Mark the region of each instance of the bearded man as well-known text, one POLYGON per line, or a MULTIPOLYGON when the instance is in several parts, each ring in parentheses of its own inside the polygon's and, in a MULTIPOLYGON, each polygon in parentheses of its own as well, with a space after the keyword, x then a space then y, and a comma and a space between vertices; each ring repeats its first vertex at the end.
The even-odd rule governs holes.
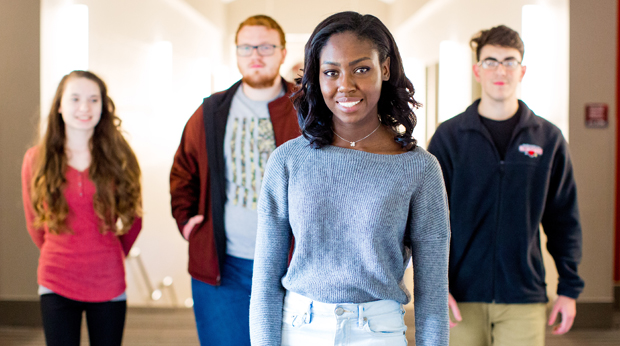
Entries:
POLYGON ((187 123, 171 169, 170 184, 172 214, 183 237, 189 241, 189 272, 192 277, 192 291, 196 324, 201 345, 250 345, 249 330, 249 309, 257 220, 256 208, 265 166, 270 154, 277 146, 300 135, 296 113, 289 99, 294 87, 280 76, 279 69, 286 56, 285 35, 278 23, 268 16, 255 15, 241 23, 236 34, 236 51, 238 67, 243 78, 226 90, 206 98, 187 123))

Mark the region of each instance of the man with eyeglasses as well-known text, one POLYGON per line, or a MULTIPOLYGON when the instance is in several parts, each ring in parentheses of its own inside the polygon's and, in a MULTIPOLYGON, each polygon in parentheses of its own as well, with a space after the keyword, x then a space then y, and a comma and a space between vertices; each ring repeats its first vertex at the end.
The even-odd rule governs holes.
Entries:
POLYGON ((226 90, 208 97, 188 121, 173 163, 170 176, 170 186, 172 213, 184 238, 189 241, 189 272, 192 277, 192 291, 196 324, 201 345, 250 345, 249 330, 249 307, 257 222, 257 204, 263 175, 268 158, 276 147, 300 135, 296 113, 289 99, 294 86, 284 81, 278 72, 286 56, 285 35, 278 23, 268 16, 255 15, 240 24, 236 34, 236 48, 237 62, 242 79, 226 90))
POLYGON ((532 112, 525 103, 517 98, 517 88, 527 69, 521 64, 524 52, 523 42, 516 31, 502 25, 478 33, 470 42, 478 61, 473 67, 474 76, 481 86, 482 94, 465 112, 440 124, 430 142, 428 150, 437 157, 442 168, 449 201, 452 233, 449 270, 451 325, 450 346, 488 346, 492 345, 539 346, 545 343, 545 324, 554 325, 553 335, 569 332, 576 314, 576 299, 585 285, 576 271, 581 258, 582 242, 575 182, 567 144, 558 128, 532 112), (555 262, 559 274, 558 295, 548 319, 546 315, 547 294, 540 240, 540 224, 548 239, 546 245, 555 262), (556 324, 557 316, 561 314, 561 322, 556 324))

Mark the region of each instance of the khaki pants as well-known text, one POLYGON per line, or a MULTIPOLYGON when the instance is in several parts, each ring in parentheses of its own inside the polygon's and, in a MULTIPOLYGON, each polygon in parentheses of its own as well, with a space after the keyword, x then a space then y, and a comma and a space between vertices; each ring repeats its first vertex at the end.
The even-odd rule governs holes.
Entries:
MULTIPOLYGON (((505 304, 483 303, 457 303, 463 320, 450 330, 450 346, 544 346, 545 340, 546 316, 546 304, 505 304)), ((455 320, 451 314, 453 321, 455 320)))

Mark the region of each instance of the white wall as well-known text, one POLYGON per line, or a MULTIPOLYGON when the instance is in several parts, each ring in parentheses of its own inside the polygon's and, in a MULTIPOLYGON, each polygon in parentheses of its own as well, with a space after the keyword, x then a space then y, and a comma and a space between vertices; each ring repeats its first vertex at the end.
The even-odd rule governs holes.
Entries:
POLYGON ((569 135, 568 97, 569 89, 569 0, 554 0, 552 1, 538 1, 540 5, 525 5, 522 10, 522 27, 521 34, 526 48, 523 63, 528 68, 522 83, 521 97, 536 113, 550 121, 560 128, 567 140, 570 140, 569 135))
MULTIPOLYGON (((222 65, 222 30, 211 23, 194 8, 179 0, 151 0, 146 7, 144 0, 75 0, 43 0, 42 5, 42 63, 41 82, 43 113, 47 114, 58 80, 72 68, 59 63, 58 40, 73 38, 56 35, 65 23, 58 23, 57 13, 70 4, 83 4, 88 6, 88 68, 103 78, 117 107, 117 114, 123 121, 122 126, 140 162, 143 174, 144 223, 142 232, 134 246, 140 248, 147 273, 153 286, 159 285, 166 276, 172 277, 177 300, 174 304, 181 304, 191 296, 190 279, 187 273, 187 244, 180 235, 170 213, 169 178, 170 167, 186 121, 208 95, 217 81, 211 73, 222 65)), ((128 302, 133 305, 153 304, 134 259, 127 262, 128 302)), ((171 305, 170 296, 166 292, 157 304, 171 305)))
MULTIPOLYGON (((453 116, 462 111, 471 103, 471 96, 468 100, 461 96, 471 94, 471 68, 457 75, 452 72, 451 65, 459 66, 459 71, 475 62, 468 53, 469 41, 474 34, 482 29, 487 29, 500 24, 504 24, 523 34, 522 17, 522 9, 524 5, 538 5, 553 15, 547 17, 546 30, 539 30, 536 37, 555 44, 540 48, 531 43, 532 49, 538 49, 537 56, 541 56, 540 49, 546 48, 542 55, 547 57, 543 68, 539 68, 538 60, 530 59, 528 51, 530 35, 523 37, 525 45, 524 65, 534 64, 526 74, 522 88, 529 88, 523 92, 522 97, 526 103, 538 106, 534 111, 553 122, 562 129, 567 137, 568 112, 568 0, 521 0, 505 1, 483 0, 430 0, 420 6, 415 13, 392 29, 404 59, 415 59, 425 66, 433 65, 446 57, 454 63, 444 65, 443 73, 440 63, 440 80, 451 80, 451 87, 440 85, 439 106, 440 120, 445 120, 446 116, 442 110, 448 108, 453 116), (539 91, 542 77, 546 79, 544 96, 539 91), (549 99, 554 100, 552 108, 547 106, 549 99), (446 51, 446 55, 440 55, 440 51, 446 51), (455 53, 459 58, 455 59, 455 53)), ((413 5, 407 5, 396 2, 390 11, 399 13, 400 7, 404 11, 413 5)), ((533 29, 538 29, 542 25, 538 25, 533 29)))

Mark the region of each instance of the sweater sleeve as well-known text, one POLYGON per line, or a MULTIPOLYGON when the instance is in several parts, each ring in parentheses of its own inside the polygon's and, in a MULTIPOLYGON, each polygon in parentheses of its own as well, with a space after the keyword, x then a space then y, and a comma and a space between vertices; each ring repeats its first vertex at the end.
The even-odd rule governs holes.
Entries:
POLYGON ((546 204, 542 220, 543 229, 547 236, 547 247, 555 262, 559 277, 557 294, 576 299, 584 288, 584 282, 577 273, 577 267, 582 257, 582 234, 579 217, 576 186, 574 179, 572 166, 566 142, 561 138, 561 144, 556 153, 552 167, 546 204))
POLYGON ((126 257, 129 253, 142 228, 142 218, 136 217, 131 227, 126 234, 119 237, 125 255, 126 257))
POLYGON ((288 215, 288 173, 281 150, 276 149, 271 156, 267 164, 258 205, 258 224, 250 307, 250 329, 251 345, 256 346, 262 345, 271 346, 281 345, 282 310, 285 290, 280 281, 287 271, 289 249, 292 239, 292 233, 288 215))
POLYGON ((440 125, 433 136, 428 146, 428 152, 432 154, 436 157, 439 162, 442 171, 445 184, 445 188, 449 196, 450 190, 450 184, 452 172, 452 164, 450 159, 449 150, 448 146, 445 139, 445 133, 447 130, 445 127, 440 125))
POLYGON ((179 146, 175 154, 170 174, 170 184, 171 206, 172 213, 177 223, 179 230, 182 231, 183 227, 191 217, 198 215, 201 190, 200 172, 199 167, 200 152, 205 151, 204 132, 204 126, 202 118, 203 107, 201 105, 189 120, 184 129, 179 146))
POLYGON ((414 298, 416 341, 416 345, 421 346, 431 345, 436 346, 448 345, 449 337, 448 290, 448 263, 450 232, 448 207, 443 178, 438 161, 432 158, 425 169, 423 180, 419 189, 412 200, 410 220, 414 277, 414 298))
POLYGON ((36 148, 31 148, 26 152, 23 162, 21 175, 22 183, 22 197, 27 229, 34 243, 40 250, 43 245, 44 241, 44 229, 35 227, 34 222, 36 215, 31 199, 31 185, 33 177, 32 167, 35 159, 36 148))

